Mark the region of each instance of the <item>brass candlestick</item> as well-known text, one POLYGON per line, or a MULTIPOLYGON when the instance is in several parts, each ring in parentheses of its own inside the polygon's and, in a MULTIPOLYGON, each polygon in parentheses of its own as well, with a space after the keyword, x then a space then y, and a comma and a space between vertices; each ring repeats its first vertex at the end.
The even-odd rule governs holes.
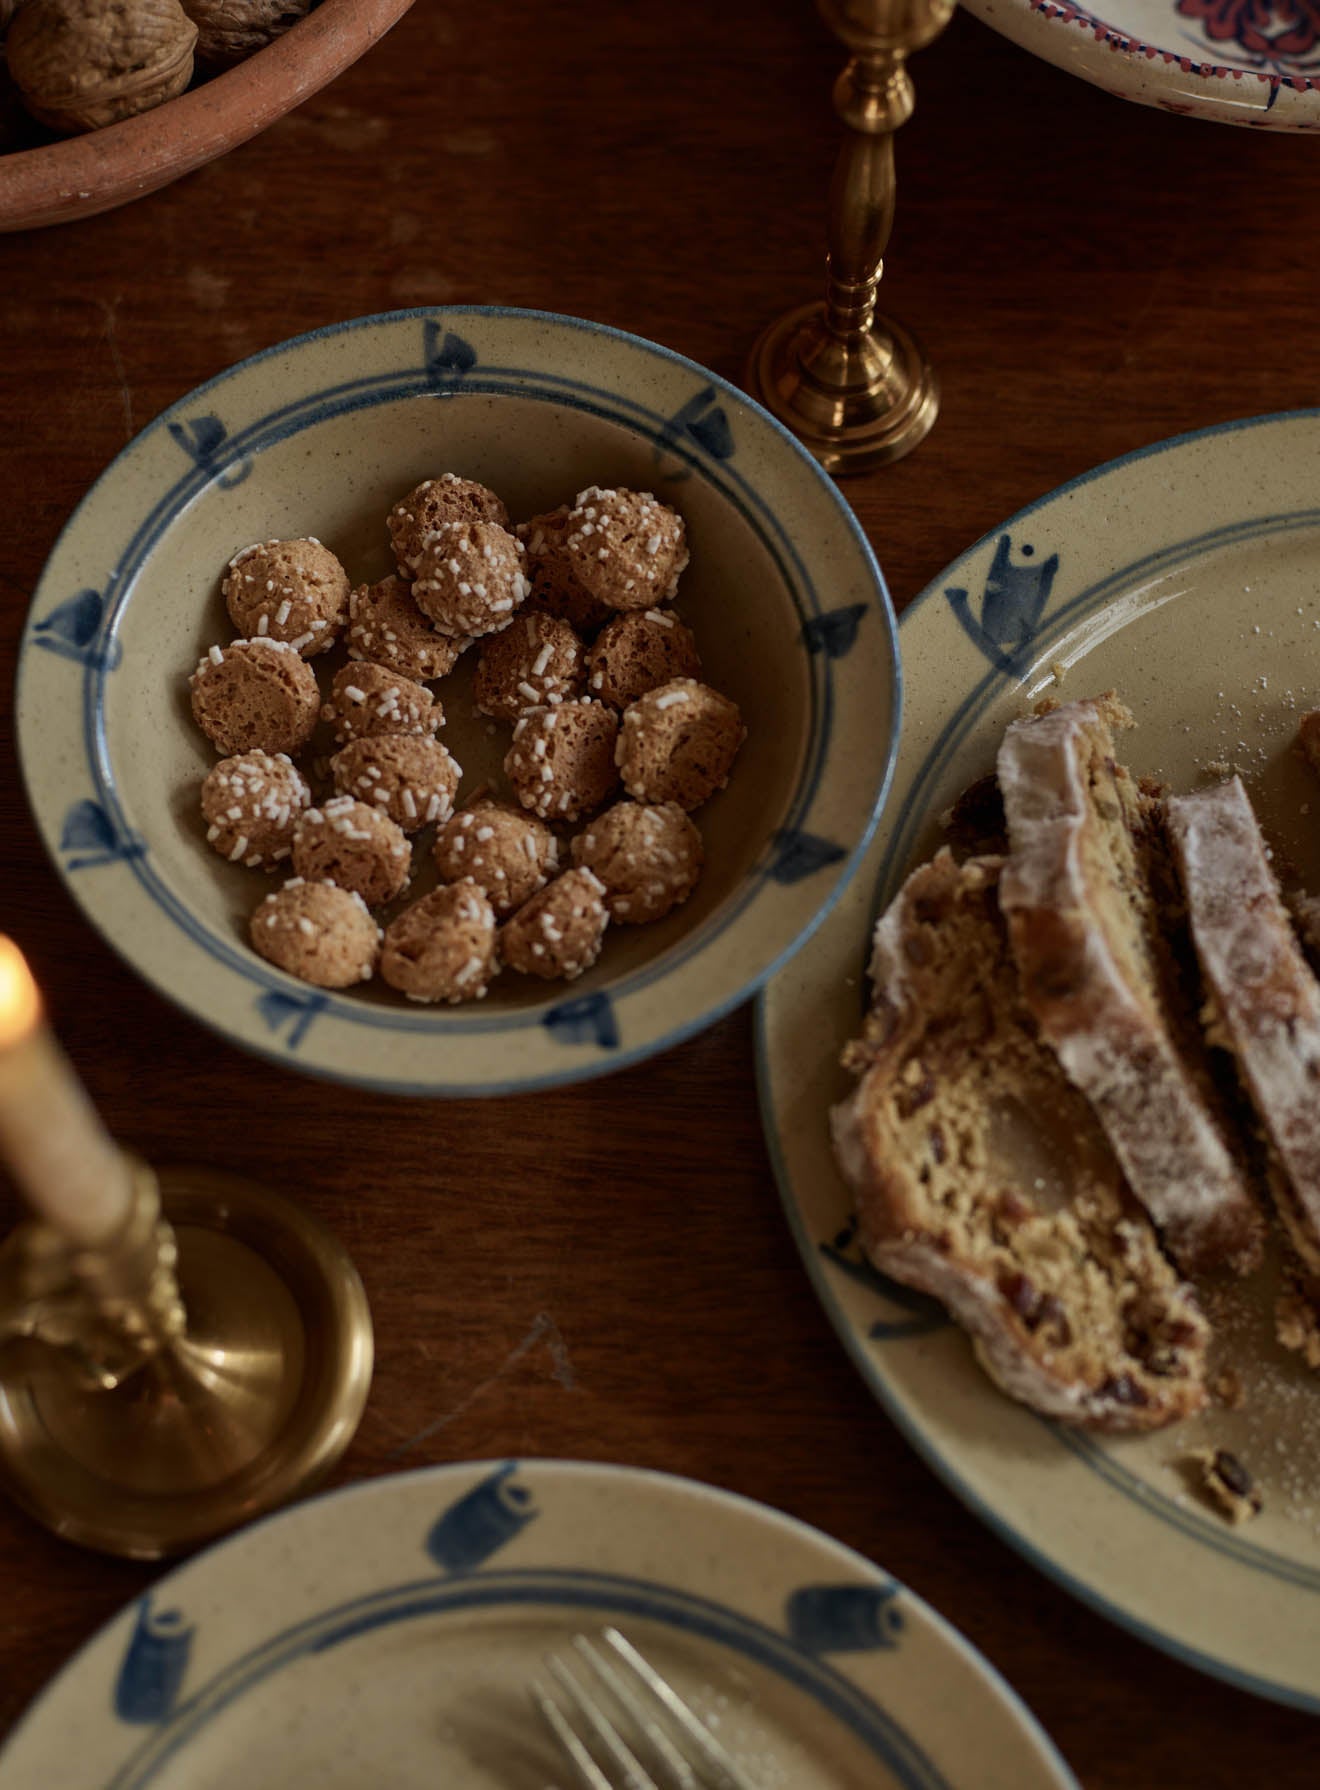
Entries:
POLYGON ((893 134, 911 115, 916 101, 905 58, 934 40, 953 16, 954 0, 820 0, 820 12, 851 54, 834 90, 834 104, 847 130, 832 182, 829 201, 827 281, 824 301, 797 307, 767 327, 752 350, 747 371, 748 389, 837 477, 906 456, 928 434, 940 404, 937 377, 916 338, 902 325, 875 312, 875 301, 893 220, 895 193, 893 134))
POLYGON ((158 1558, 204 1541, 309 1488, 341 1457, 357 1427, 369 1389, 373 1357, 372 1323, 360 1280, 342 1248, 301 1210, 266 1190, 206 1168, 154 1171, 134 1162, 128 1217, 96 1249, 74 1247, 46 1224, 21 1224, 0 1250, 0 1483, 31 1514, 71 1541, 136 1558, 158 1558))

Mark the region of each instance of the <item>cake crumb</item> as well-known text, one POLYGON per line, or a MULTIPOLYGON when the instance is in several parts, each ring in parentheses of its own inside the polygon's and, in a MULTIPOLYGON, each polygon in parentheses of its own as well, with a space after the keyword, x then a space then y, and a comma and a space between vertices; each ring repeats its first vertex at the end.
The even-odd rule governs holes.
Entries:
POLYGON ((1260 1514, 1263 1501, 1249 1472, 1237 1456, 1225 1449, 1206 1448, 1191 1451, 1182 1458, 1181 1464, 1194 1490, 1230 1522, 1237 1526, 1260 1514))

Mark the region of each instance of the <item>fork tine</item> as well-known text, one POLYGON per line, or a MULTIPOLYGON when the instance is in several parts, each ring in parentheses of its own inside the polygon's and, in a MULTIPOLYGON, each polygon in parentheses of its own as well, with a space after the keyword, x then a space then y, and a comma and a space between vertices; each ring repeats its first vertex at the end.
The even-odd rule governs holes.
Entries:
POLYGON ((663 1706, 700 1756, 711 1781, 712 1790, 754 1790, 754 1786, 740 1771, 707 1728, 667 1682, 615 1627, 605 1627, 601 1637, 629 1670, 663 1706))
POLYGON ((538 1682, 529 1687, 533 1701, 546 1724, 570 1761, 577 1774, 579 1782, 588 1790, 614 1790, 609 1781, 599 1769, 558 1707, 538 1682))
POLYGON ((605 1712, 591 1697, 559 1658, 551 1656, 547 1662, 549 1669, 564 1692, 570 1699, 622 1776, 621 1790, 661 1790, 624 1740, 605 1712))
POLYGON ((573 1645, 644 1735, 667 1773, 673 1790, 702 1790, 696 1774, 634 1688, 612 1662, 599 1653, 585 1635, 574 1636, 573 1645))

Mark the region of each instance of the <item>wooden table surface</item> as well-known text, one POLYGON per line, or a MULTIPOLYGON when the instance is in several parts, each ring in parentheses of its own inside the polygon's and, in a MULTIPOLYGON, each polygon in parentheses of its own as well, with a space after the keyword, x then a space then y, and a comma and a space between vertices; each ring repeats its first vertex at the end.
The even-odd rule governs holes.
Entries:
MULTIPOLYGON (((933 1478, 872 1402, 814 1299, 781 1215, 757 1116, 751 1008, 652 1063, 576 1089, 491 1103, 398 1101, 281 1075, 222 1043, 147 991, 82 921, 41 851, 16 778, 8 695, 24 607, 57 532, 89 484, 133 433, 197 383, 280 338, 346 317, 403 306, 485 301, 576 313, 651 337, 736 380, 760 324, 820 288, 824 197, 838 137, 828 98, 841 56, 807 0, 673 0, 664 8, 492 0, 471 9, 422 0, 391 35, 328 89, 229 157, 132 206, 68 227, 0 239, 0 817, 7 842, 0 921, 28 950, 63 1039, 116 1133, 156 1161, 204 1159, 285 1186, 339 1232, 361 1268, 376 1318, 379 1363, 365 1422, 334 1482, 462 1458, 523 1454, 623 1461, 694 1476, 788 1510, 884 1564, 953 1621, 1025 1697, 1087 1788, 1315 1784, 1312 1722, 1197 1675, 1087 1611, 991 1535, 933 1478)), ((920 108, 899 141, 900 193, 885 299, 928 340, 946 395, 936 432, 911 460, 846 485, 901 608, 964 546, 1024 503, 1101 461, 1184 429, 1320 401, 1315 256, 1320 154, 1307 138, 1232 130, 1129 106, 1044 66, 963 16, 915 65, 920 108)), ((94 1628, 153 1579, 153 1571, 79 1552, 0 1506, 0 1733, 94 1628)))

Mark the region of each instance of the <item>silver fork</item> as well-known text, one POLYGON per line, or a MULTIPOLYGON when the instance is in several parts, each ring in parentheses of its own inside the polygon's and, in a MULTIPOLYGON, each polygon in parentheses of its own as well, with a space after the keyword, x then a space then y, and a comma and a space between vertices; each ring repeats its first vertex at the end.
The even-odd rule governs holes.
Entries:
POLYGON ((545 1662, 577 1722, 538 1680, 530 1686, 533 1701, 585 1790, 757 1790, 706 1727, 669 1684, 616 1628, 601 1630, 599 1647, 581 1633, 571 1643, 586 1679, 570 1670, 564 1660, 552 1654, 545 1662), (628 1740, 601 1696, 602 1689, 627 1718, 628 1740))

